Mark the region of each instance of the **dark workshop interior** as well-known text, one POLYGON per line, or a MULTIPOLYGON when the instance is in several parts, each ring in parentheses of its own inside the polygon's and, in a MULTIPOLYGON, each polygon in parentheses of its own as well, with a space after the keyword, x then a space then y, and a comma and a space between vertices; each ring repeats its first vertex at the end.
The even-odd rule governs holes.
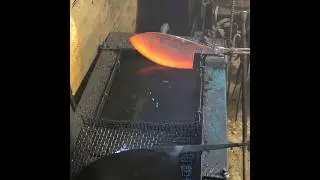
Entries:
POLYGON ((212 150, 202 150, 207 145, 245 143, 250 140, 250 54, 243 54, 234 52, 221 54, 194 52, 194 64, 192 69, 178 69, 162 66, 153 62, 144 56, 130 42, 130 38, 136 34, 147 32, 160 32, 164 25, 168 25, 168 34, 212 48, 218 47, 250 49, 250 0, 95 0, 91 1, 81 0, 70 0, 70 180, 100 180, 151 179, 186 180, 219 179, 246 180, 250 179, 250 151, 246 147, 220 148, 212 150), (175 154, 180 147, 179 153, 175 154))

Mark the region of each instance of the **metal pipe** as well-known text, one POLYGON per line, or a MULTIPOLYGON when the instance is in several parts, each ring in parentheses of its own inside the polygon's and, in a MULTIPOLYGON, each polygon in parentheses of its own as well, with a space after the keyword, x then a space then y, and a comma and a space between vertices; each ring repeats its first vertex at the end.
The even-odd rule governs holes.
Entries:
POLYGON ((202 7, 202 30, 206 29, 205 28, 205 23, 206 9, 206 5, 208 5, 204 3, 204 2, 203 0, 202 7))
POLYGON ((218 20, 218 16, 219 6, 216 6, 214 15, 215 17, 215 22, 216 24, 218 20))
POLYGON ((241 38, 241 35, 238 33, 234 35, 232 44, 232 48, 237 48, 235 46, 235 42, 237 38, 241 38))
POLYGON ((215 144, 191 145, 184 145, 166 146, 156 146, 152 148, 154 150, 158 152, 165 152, 172 155, 178 155, 182 153, 198 152, 205 151, 209 151, 223 149, 237 147, 242 147, 246 148, 247 145, 248 147, 248 143, 246 142, 244 143, 239 143, 221 144, 215 144))
MULTIPOLYGON (((227 95, 228 99, 227 100, 229 103, 230 105, 231 97, 233 97, 228 94, 230 93, 231 79, 232 73, 231 68, 231 64, 233 55, 231 54, 229 59, 228 66, 228 80, 229 78, 228 82, 227 95)), ((241 37, 242 36, 238 33, 234 35, 232 44, 232 48, 236 48, 235 42, 237 38, 241 37)), ((236 87, 236 84, 235 85, 236 87)))
POLYGON ((238 99, 236 107, 235 121, 237 121, 238 114, 239 104, 240 106, 240 101, 243 101, 240 99, 244 97, 241 96, 242 91, 242 87, 244 86, 240 86, 238 97, 238 99))
MULTIPOLYGON (((247 57, 246 55, 242 55, 242 69, 243 74, 242 85, 242 142, 245 142, 247 138, 247 104, 246 100, 247 94, 247 87, 246 83, 247 75, 247 57)), ((247 11, 243 11, 239 14, 241 14, 242 26, 241 30, 242 32, 243 47, 246 48, 246 22, 248 13, 247 11)), ((243 150, 243 180, 247 179, 246 178, 246 148, 241 149, 243 150)))
POLYGON ((232 98, 238 85, 241 84, 241 80, 240 77, 241 79, 242 67, 241 68, 242 64, 240 64, 239 68, 237 70, 236 76, 236 80, 235 84, 233 88, 232 94, 231 94, 230 98, 232 98))
POLYGON ((226 59, 228 59, 227 64, 227 80, 228 78, 227 83, 228 87, 227 88, 227 107, 230 107, 231 101, 230 90, 231 82, 232 72, 231 67, 232 55, 229 55, 229 57, 226 56, 226 59))

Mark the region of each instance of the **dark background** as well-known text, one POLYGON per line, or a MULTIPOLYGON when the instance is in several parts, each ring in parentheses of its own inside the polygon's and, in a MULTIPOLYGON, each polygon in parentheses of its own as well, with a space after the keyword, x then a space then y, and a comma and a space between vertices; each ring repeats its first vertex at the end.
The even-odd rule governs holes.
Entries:
POLYGON ((150 32, 159 31, 160 27, 163 23, 167 23, 170 25, 170 29, 177 35, 187 35, 191 32, 188 26, 188 0, 138 0, 137 21, 136 28, 136 32, 145 32, 149 31, 150 32))
MULTIPOLYGON (((70 109, 69 62, 69 2, 55 1, 46 2, 28 1, 3 1, 2 8, 9 11, 2 11, 2 43, 3 47, 2 72, 2 127, 2 162, 4 171, 3 175, 12 178, 24 178, 29 177, 33 179, 67 179, 69 175, 69 113, 70 109)), ((314 179, 318 167, 312 165, 317 157, 316 148, 307 145, 317 143, 316 135, 310 133, 317 133, 317 125, 312 124, 318 120, 310 113, 319 111, 308 101, 318 98, 313 94, 317 89, 309 87, 317 81, 317 67, 305 62, 309 62, 315 58, 317 49, 309 41, 316 42, 316 28, 309 27, 317 22, 316 10, 317 6, 306 6, 302 2, 264 1, 251 1, 251 137, 251 179, 287 179, 292 176, 298 179, 314 179), (292 94, 297 95, 293 101, 292 94), (300 16, 300 22, 295 16, 300 16), (303 51, 297 47, 308 50, 303 51)))

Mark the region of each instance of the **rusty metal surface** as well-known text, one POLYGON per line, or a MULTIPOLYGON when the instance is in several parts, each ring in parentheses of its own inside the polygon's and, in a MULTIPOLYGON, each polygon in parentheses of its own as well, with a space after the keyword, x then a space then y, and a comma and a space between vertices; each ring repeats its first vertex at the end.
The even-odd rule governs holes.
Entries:
MULTIPOLYGON (((214 144, 227 143, 227 115, 226 92, 226 65, 222 66, 205 66, 204 79, 204 91, 203 97, 204 101, 203 106, 203 114, 202 139, 202 144, 214 144)), ((221 150, 211 151, 204 151, 201 156, 201 176, 212 177, 217 176, 221 176, 220 174, 223 169, 228 167, 227 165, 228 159, 227 152, 226 148, 221 150)), ((214 57, 219 59, 223 62, 223 57, 214 57)))

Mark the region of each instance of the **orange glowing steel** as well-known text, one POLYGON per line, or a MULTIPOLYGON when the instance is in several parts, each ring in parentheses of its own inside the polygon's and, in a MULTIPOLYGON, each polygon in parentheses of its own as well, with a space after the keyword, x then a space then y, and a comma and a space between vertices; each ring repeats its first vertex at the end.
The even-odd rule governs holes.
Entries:
POLYGON ((139 75, 145 75, 149 73, 163 71, 168 70, 168 68, 163 66, 155 65, 156 66, 151 66, 144 68, 138 70, 137 73, 139 75))
POLYGON ((135 36, 130 37, 130 41, 133 46, 137 51, 150 60, 160 65, 169 67, 173 68, 188 69, 193 69, 193 64, 194 54, 197 49, 206 50, 210 49, 209 47, 195 43, 191 41, 172 35, 155 32, 148 32, 144 33, 133 35, 135 36))

